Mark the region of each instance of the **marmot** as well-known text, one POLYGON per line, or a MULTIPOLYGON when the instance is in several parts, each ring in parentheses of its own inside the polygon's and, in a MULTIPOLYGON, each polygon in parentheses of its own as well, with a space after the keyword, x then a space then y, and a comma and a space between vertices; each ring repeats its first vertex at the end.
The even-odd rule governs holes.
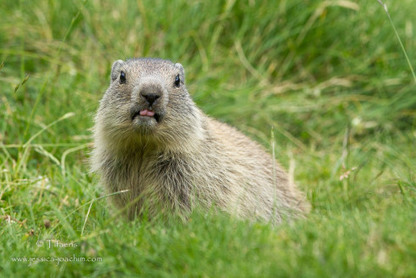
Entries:
POLYGON ((110 192, 127 191, 113 196, 117 205, 125 210, 130 219, 142 214, 145 209, 150 216, 167 212, 173 212, 185 217, 196 206, 207 208, 213 206, 240 218, 269 221, 276 224, 282 220, 304 215, 308 208, 308 203, 294 185, 289 183, 288 175, 276 161, 261 146, 230 126, 210 118, 201 111, 192 100, 185 86, 185 73, 182 65, 168 60, 149 58, 135 58, 124 61, 118 60, 112 64, 110 85, 102 99, 95 118, 94 135, 94 146, 91 158, 92 170, 100 174, 102 182, 110 192))

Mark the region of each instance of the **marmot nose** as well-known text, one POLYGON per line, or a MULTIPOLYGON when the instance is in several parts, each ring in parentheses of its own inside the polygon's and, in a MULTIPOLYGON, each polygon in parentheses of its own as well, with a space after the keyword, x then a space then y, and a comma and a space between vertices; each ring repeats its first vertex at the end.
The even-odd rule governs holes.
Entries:
POLYGON ((153 104, 160 96, 159 94, 151 93, 146 93, 142 92, 141 94, 144 99, 148 102, 149 106, 152 106, 153 104))

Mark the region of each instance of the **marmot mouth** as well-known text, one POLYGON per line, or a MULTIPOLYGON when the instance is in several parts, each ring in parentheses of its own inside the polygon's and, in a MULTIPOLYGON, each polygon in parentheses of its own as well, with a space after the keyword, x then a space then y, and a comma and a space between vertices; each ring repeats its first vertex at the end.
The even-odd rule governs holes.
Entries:
POLYGON ((155 111, 145 109, 143 110, 138 111, 132 115, 132 120, 139 116, 143 117, 147 117, 151 118, 153 117, 158 123, 160 120, 160 114, 153 112, 155 111))

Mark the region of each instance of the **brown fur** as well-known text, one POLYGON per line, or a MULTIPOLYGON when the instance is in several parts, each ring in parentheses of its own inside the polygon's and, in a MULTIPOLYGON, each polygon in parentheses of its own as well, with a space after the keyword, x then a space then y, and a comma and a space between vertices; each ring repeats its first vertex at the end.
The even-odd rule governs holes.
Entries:
POLYGON ((251 219, 260 219, 278 223, 284 218, 291 218, 303 215, 308 209, 308 205, 301 194, 294 185, 289 183, 287 174, 261 146, 230 126, 219 122, 207 116, 195 105, 185 87, 183 66, 166 60, 145 58, 122 61, 116 61, 113 65, 111 75, 111 83, 102 100, 95 119, 94 136, 95 142, 91 160, 93 170, 100 173, 102 182, 112 193, 127 189, 129 192, 114 195, 115 203, 120 207, 129 206, 126 210, 129 218, 133 218, 146 207, 150 215, 169 211, 185 215, 198 205, 207 208, 214 206, 239 217, 251 219), (144 109, 155 111, 159 121, 151 117, 132 117, 144 109), (150 109, 149 103, 143 95, 156 92, 159 96, 150 109), (175 78, 179 74, 180 86, 175 86, 175 78), (120 76, 122 70, 127 80, 122 82, 120 76))

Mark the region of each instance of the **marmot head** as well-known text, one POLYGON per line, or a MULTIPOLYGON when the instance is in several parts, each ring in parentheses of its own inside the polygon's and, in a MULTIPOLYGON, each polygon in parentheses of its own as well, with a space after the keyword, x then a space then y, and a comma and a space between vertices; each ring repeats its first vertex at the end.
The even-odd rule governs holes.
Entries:
POLYGON ((126 61, 118 60, 113 63, 111 71, 111 80, 110 85, 100 103, 100 107, 96 119, 96 130, 102 130, 103 134, 113 141, 130 141, 130 139, 141 139, 146 138, 164 142, 175 141, 189 137, 194 125, 198 125, 196 120, 199 115, 197 109, 185 87, 185 77, 183 65, 166 60, 149 58, 134 58, 126 61))

